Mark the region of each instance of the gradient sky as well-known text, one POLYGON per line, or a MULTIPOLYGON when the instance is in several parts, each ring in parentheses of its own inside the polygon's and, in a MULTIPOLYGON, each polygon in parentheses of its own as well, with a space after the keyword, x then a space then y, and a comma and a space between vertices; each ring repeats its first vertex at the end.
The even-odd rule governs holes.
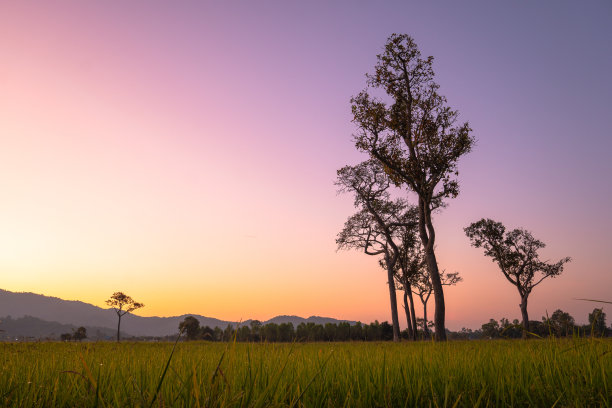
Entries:
POLYGON ((1 2, 0 14, 0 287, 86 301, 100 306, 118 289, 145 303, 141 316, 193 313, 230 320, 267 319, 279 314, 320 315, 361 321, 390 320, 385 274, 373 258, 357 252, 336 252, 335 236, 353 210, 351 196, 337 196, 334 183, 336 169, 365 159, 353 147, 349 98, 365 87, 365 73, 371 71, 386 39, 392 32, 412 34, 424 55, 434 55, 436 78, 449 101, 473 127, 478 146, 460 162, 461 195, 435 218, 439 266, 462 273, 464 282, 446 291, 448 327, 478 327, 490 318, 519 318, 518 294, 489 259, 470 246, 462 228, 483 217, 491 217, 511 227, 525 227, 549 246, 542 253, 552 260, 571 255, 573 259, 562 276, 542 283, 530 297, 530 317, 536 320, 560 307, 582 323, 596 304, 574 300, 582 297, 611 300, 612 188, 612 141, 609 123, 612 94, 612 5, 609 1, 457 2, 257 1, 1 2))

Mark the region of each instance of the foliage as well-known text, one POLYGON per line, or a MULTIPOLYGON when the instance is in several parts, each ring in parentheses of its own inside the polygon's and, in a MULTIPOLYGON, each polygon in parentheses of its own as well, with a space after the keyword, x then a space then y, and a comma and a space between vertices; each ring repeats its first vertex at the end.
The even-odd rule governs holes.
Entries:
POLYGON ((602 308, 595 308, 592 313, 589 313, 588 318, 590 328, 591 326, 592 335, 597 336, 601 336, 605 335, 607 330, 606 325, 606 314, 604 313, 602 308))
POLYGON ((191 316, 187 316, 184 320, 179 323, 179 332, 184 333, 188 340, 194 340, 198 338, 200 334, 200 323, 195 317, 191 316))
POLYGON ((125 314, 129 313, 137 309, 144 307, 144 304, 134 301, 131 297, 127 295, 122 292, 115 292, 106 302, 107 305, 115 309, 116 313, 121 316, 125 314))
POLYGON ((551 333, 558 337, 570 336, 574 333, 575 327, 575 323, 574 319, 570 314, 557 308, 549 318, 542 318, 544 323, 550 328, 551 333))
POLYGON ((82 340, 87 338, 87 331, 85 327, 81 326, 76 329, 72 335, 72 339, 76 341, 82 341, 82 340))
POLYGON ((533 237, 531 233, 523 229, 516 229, 506 232, 506 228, 502 223, 489 219, 482 219, 473 223, 464 229, 473 246, 477 248, 483 248, 485 255, 490 257, 496 263, 507 280, 517 288, 521 298, 521 310, 523 319, 524 337, 530 332, 530 323, 527 311, 527 304, 528 298, 534 288, 547 278, 553 278, 561 274, 566 263, 570 262, 571 258, 567 257, 562 259, 555 263, 540 260, 538 251, 546 246, 543 242, 533 237))

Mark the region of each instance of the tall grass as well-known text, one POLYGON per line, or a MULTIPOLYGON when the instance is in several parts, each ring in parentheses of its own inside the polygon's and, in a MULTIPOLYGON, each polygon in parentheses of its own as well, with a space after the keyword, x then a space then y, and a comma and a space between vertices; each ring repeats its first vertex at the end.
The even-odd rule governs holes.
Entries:
POLYGON ((612 392, 608 380, 612 374, 612 341, 603 339, 575 339, 566 340, 492 341, 465 341, 440 344, 427 342, 394 344, 390 343, 226 344, 200 342, 179 342, 170 359, 173 344, 137 343, 92 343, 74 344, 60 343, 0 344, 0 406, 19 407, 341 407, 509 407, 513 406, 558 407, 592 406, 611 407, 612 392))

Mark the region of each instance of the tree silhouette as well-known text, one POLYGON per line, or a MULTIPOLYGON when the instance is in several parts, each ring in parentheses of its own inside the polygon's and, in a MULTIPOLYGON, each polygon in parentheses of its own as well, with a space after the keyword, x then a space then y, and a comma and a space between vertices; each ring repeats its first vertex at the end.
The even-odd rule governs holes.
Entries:
POLYGON ((418 197, 419 221, 419 233, 432 282, 436 306, 435 311, 436 340, 445 340, 445 307, 443 289, 434 249, 436 236, 432 218, 432 212, 444 205, 444 199, 456 197, 459 193, 457 165, 459 158, 470 151, 474 142, 467 123, 456 125, 458 113, 447 106, 445 97, 438 93, 439 86, 434 82, 433 57, 423 59, 413 39, 407 35, 394 34, 389 37, 382 53, 378 55, 374 73, 366 75, 369 88, 383 90, 387 95, 385 100, 374 97, 365 90, 351 99, 353 120, 358 129, 354 137, 356 147, 380 162, 396 184, 404 186, 416 193, 418 197))
POLYGON ((480 221, 473 223, 464 229, 473 246, 477 248, 482 247, 486 256, 492 257, 493 262, 497 263, 507 280, 517 288, 521 299, 520 308, 522 316, 523 332, 523 339, 527 336, 530 326, 527 308, 528 298, 534 288, 547 278, 552 278, 561 274, 566 263, 570 262, 571 258, 567 257, 562 259, 555 263, 550 263, 540 260, 538 250, 545 247, 544 243, 534 238, 531 233, 523 229, 517 229, 507 232, 503 224, 490 219, 481 219, 480 221))
POLYGON ((400 253, 395 276, 397 283, 398 289, 403 291, 403 298, 409 336, 416 341, 418 330, 413 298, 412 283, 415 277, 422 273, 423 268, 425 268, 425 262, 421 247, 417 240, 416 233, 416 228, 404 228, 399 234, 401 242, 399 247, 400 253))
POLYGON ((564 312, 560 309, 556 309, 549 318, 544 316, 542 319, 547 325, 550 329, 557 337, 568 336, 572 334, 574 330, 575 325, 575 321, 573 317, 568 313, 564 312))
POLYGON ((185 332, 187 340, 193 340, 197 339, 200 334, 200 323, 195 317, 191 316, 186 316, 184 320, 179 323, 179 332, 185 332))
POLYGON ((362 249, 368 255, 382 255, 384 266, 387 272, 392 320, 393 341, 399 341, 400 335, 395 284, 395 268, 400 255, 400 250, 395 241, 399 228, 413 228, 416 224, 416 210, 408 205, 404 200, 399 199, 392 201, 388 189, 390 185, 390 181, 383 169, 376 161, 369 160, 354 166, 346 166, 339 170, 336 183, 339 187, 339 192, 353 192, 355 198, 354 205, 361 210, 349 218, 336 240, 339 249, 362 249))
MULTIPOLYGON (((419 296, 423 306, 423 329, 427 337, 429 334, 427 312, 427 303, 433 291, 433 287, 429 273, 428 268, 421 268, 419 274, 414 274, 410 285, 414 288, 413 292, 419 296)), ((455 272, 446 274, 444 270, 440 272, 441 284, 444 286, 450 286, 455 285, 462 280, 458 272, 455 272)))
POLYGON ((78 340, 79 342, 86 338, 87 338, 87 332, 85 327, 81 326, 82 327, 79 327, 73 332, 72 337, 73 340, 78 340))
POLYGON ((133 311, 140 308, 144 307, 144 304, 136 302, 129 296, 124 294, 123 292, 115 292, 107 301, 106 299, 106 304, 114 309, 118 316, 117 341, 118 343, 120 340, 120 329, 121 319, 124 315, 133 311))
POLYGON ((592 313, 589 313, 588 316, 589 325, 591 330, 591 334, 595 336, 604 336, 607 330, 606 325, 606 314, 603 312, 603 308, 595 308, 592 313))

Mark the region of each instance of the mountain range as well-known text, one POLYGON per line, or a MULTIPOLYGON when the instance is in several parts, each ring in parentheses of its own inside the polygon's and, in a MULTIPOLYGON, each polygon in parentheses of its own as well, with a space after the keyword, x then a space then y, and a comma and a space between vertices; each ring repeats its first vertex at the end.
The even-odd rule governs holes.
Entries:
MULTIPOLYGON (((95 333, 97 338, 109 338, 116 332, 117 316, 113 308, 105 309, 81 301, 65 300, 55 297, 51 297, 39 294, 14 292, 0 289, 0 337, 29 336, 39 338, 47 337, 56 338, 60 333, 69 332, 80 325, 86 327, 90 336, 95 333)), ((121 319, 122 336, 150 336, 157 337, 173 335, 177 333, 179 324, 186 316, 192 316, 199 320, 201 326, 217 327, 224 328, 230 325, 236 326, 238 322, 226 321, 210 317, 193 314, 185 314, 180 316, 162 317, 145 317, 132 314, 127 314, 121 319)), ((311 316, 307 318, 282 315, 262 322, 262 324, 275 323, 291 323, 295 326, 301 323, 311 323, 319 324, 348 322, 327 317, 311 316)), ((251 319, 240 323, 242 325, 249 324, 251 319)), ((352 324, 356 322, 347 321, 352 324)))

